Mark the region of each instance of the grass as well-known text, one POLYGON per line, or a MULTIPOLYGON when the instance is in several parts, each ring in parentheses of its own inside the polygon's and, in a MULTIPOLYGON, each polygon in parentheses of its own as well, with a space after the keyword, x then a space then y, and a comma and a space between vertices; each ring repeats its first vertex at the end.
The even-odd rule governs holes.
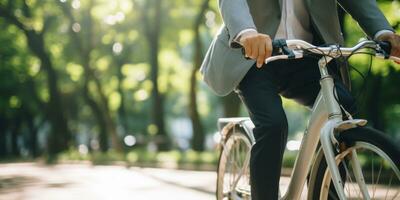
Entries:
POLYGON ((148 151, 144 149, 138 149, 130 151, 125 153, 121 153, 113 151, 104 152, 95 152, 86 154, 82 154, 78 151, 74 149, 71 149, 67 151, 62 153, 58 157, 58 162, 79 161, 89 161, 95 164, 101 165, 114 164, 117 162, 121 162, 128 165, 165 165, 165 164, 177 166, 182 165, 209 165, 216 166, 218 161, 218 152, 211 151, 203 152, 198 152, 190 150, 185 152, 175 150, 162 152, 154 152, 148 151))

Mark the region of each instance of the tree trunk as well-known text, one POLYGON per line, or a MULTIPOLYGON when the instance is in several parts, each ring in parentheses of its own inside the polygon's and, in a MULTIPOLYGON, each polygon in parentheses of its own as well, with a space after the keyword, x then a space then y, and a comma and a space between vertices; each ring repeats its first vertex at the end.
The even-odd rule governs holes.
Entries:
POLYGON ((18 142, 18 138, 21 124, 21 120, 19 116, 17 116, 13 119, 13 123, 11 131, 11 155, 15 157, 18 157, 20 154, 18 142))
POLYGON ((148 13, 143 13, 147 41, 149 45, 149 56, 151 68, 151 80, 153 84, 152 93, 152 120, 154 124, 157 128, 156 138, 156 142, 159 150, 170 150, 170 141, 167 133, 165 128, 164 115, 164 108, 163 95, 159 92, 158 77, 159 64, 158 61, 159 49, 160 31, 161 33, 162 0, 152 0, 146 1, 146 8, 150 10, 152 5, 154 8, 154 17, 150 22, 149 19, 148 13))
POLYGON ((84 69, 85 82, 83 90, 84 95, 84 99, 91 109, 97 120, 99 127, 99 142, 101 151, 104 152, 108 151, 109 147, 109 136, 111 136, 112 147, 117 151, 122 152, 122 147, 121 143, 118 138, 115 124, 112 119, 111 114, 108 108, 108 102, 103 92, 101 84, 97 77, 95 77, 94 73, 91 69, 89 65, 89 53, 81 53, 82 57, 82 62, 84 69), (90 80, 94 81, 97 88, 98 93, 100 97, 100 103, 97 103, 95 99, 91 96, 90 91, 88 87, 90 80))
POLYGON ((83 88, 83 97, 86 102, 91 109, 93 114, 94 115, 99 127, 99 135, 98 137, 100 149, 103 152, 107 152, 109 148, 108 141, 107 127, 106 125, 105 118, 103 115, 103 113, 98 105, 94 99, 90 96, 88 86, 88 79, 89 78, 85 77, 85 82, 83 88))
POLYGON ((37 157, 39 153, 38 150, 37 141, 37 136, 38 130, 34 123, 34 115, 28 111, 25 114, 25 118, 29 132, 29 147, 30 153, 33 158, 35 158, 37 157))
POLYGON ((68 148, 71 136, 67 123, 67 119, 65 115, 64 107, 61 100, 61 94, 58 87, 58 75, 55 70, 51 61, 49 55, 45 50, 44 39, 42 34, 39 34, 33 31, 24 31, 28 41, 28 45, 31 51, 40 59, 42 67, 43 67, 47 74, 47 82, 49 89, 49 94, 50 98, 49 100, 47 114, 48 112, 48 117, 52 125, 52 132, 48 138, 49 152, 51 155, 56 154, 68 148))
POLYGON ((111 137, 112 146, 117 152, 122 152, 123 148, 120 140, 117 134, 117 130, 116 125, 111 115, 111 111, 109 109, 108 104, 108 100, 105 94, 104 94, 102 85, 100 81, 96 76, 93 71, 90 67, 90 61, 89 63, 90 55, 91 51, 94 49, 95 45, 93 29, 93 20, 91 14, 91 9, 94 5, 94 1, 90 0, 89 5, 90 3, 89 9, 86 14, 87 14, 88 24, 88 38, 85 38, 91 42, 85 53, 86 56, 82 57, 84 61, 86 58, 85 65, 88 69, 87 71, 89 76, 94 82, 97 87, 100 98, 100 102, 99 104, 103 113, 105 124, 106 122, 107 132, 111 137))
POLYGON ((7 156, 7 152, 6 145, 7 144, 6 139, 6 135, 8 128, 8 121, 4 116, 0 115, 0 158, 3 158, 7 156))
POLYGON ((158 145, 158 150, 169 150, 170 148, 169 139, 167 133, 165 129, 164 112, 164 106, 163 95, 159 92, 158 79, 158 70, 159 66, 158 61, 158 56, 159 46, 158 36, 153 38, 149 39, 150 45, 150 53, 151 75, 151 79, 153 83, 152 96, 152 114, 153 122, 157 128, 156 141, 158 145))
POLYGON ((194 38, 195 38, 193 66, 190 79, 190 100, 189 113, 192 123, 192 128, 193 136, 191 141, 193 150, 198 151, 204 151, 204 146, 205 136, 204 129, 201 123, 200 116, 197 107, 197 80, 196 75, 201 64, 202 58, 202 45, 200 35, 200 27, 203 20, 204 13, 208 8, 209 0, 204 0, 195 21, 194 28, 194 38))
POLYGON ((46 106, 40 99, 37 93, 37 87, 35 82, 33 78, 29 78, 27 82, 24 84, 26 93, 28 93, 30 97, 30 99, 25 100, 30 102, 25 102, 22 104, 26 104, 26 112, 25 117, 29 131, 30 134, 29 139, 29 144, 30 152, 33 158, 35 158, 39 156, 41 152, 38 146, 38 130, 45 120, 45 116, 44 118, 41 113, 38 114, 38 111, 42 110, 46 110, 46 106), (41 122, 35 125, 35 118, 40 117, 42 116, 41 122), (32 102, 36 104, 36 108, 32 109, 33 108, 28 105, 32 103, 32 102))
POLYGON ((117 73, 118 83, 118 87, 117 89, 121 99, 120 103, 120 107, 118 109, 118 113, 119 119, 123 129, 124 135, 128 133, 127 132, 129 129, 127 119, 127 117, 125 105, 125 97, 122 85, 124 77, 124 76, 122 73, 122 68, 123 64, 121 63, 119 63, 117 64, 118 68, 117 73))

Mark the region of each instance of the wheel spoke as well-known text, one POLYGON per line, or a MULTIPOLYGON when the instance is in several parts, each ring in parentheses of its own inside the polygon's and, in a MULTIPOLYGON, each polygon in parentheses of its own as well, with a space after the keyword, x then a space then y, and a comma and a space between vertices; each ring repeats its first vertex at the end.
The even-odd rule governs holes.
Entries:
POLYGON ((236 144, 236 140, 234 140, 234 144, 233 145, 234 151, 232 155, 233 155, 233 159, 231 160, 233 160, 232 171, 233 176, 231 180, 230 189, 232 192, 234 189, 234 183, 236 179, 236 162, 234 161, 238 160, 236 158, 236 147, 235 149, 236 144))
POLYGON ((389 185, 386 192, 385 199, 386 200, 389 192, 392 180, 393 176, 390 177, 389 185))
POLYGON ((351 185, 352 187, 353 188, 355 192, 357 197, 359 197, 360 193, 358 192, 357 191, 356 186, 352 183, 354 182, 351 176, 349 169, 345 160, 344 160, 342 164, 344 165, 344 168, 346 172, 346 178, 347 176, 350 181, 350 184, 347 184, 349 189, 349 196, 351 196, 350 187, 351 185))
POLYGON ((397 189, 395 194, 394 195, 392 199, 393 200, 398 199, 396 197, 398 196, 400 192, 400 188, 398 189, 397 189))
MULTIPOLYGON (((371 153, 370 157, 372 158, 371 161, 372 169, 371 167, 372 178, 371 183, 374 183, 374 165, 373 158, 373 154, 371 151, 370 155, 371 153)), ((375 189, 373 189, 373 193, 372 198, 375 198, 375 189)))
MULTIPOLYGON (((380 176, 382 169, 383 165, 381 164, 378 175, 377 176, 376 182, 372 184, 374 184, 373 194, 374 193, 375 194, 377 187, 378 181, 379 183, 380 176)), ((373 159, 372 160, 373 162, 373 159)))

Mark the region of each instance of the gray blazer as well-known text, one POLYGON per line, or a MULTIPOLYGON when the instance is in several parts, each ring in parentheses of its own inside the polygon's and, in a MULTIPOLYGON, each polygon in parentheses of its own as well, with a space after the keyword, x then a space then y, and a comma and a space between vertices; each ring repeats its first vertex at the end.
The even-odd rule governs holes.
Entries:
MULTIPOLYGON (((267 34, 274 38, 276 32, 280 22, 281 14, 281 0, 219 0, 219 9, 224 23, 208 49, 200 69, 204 80, 207 84, 217 95, 224 96, 230 93, 239 83, 251 67, 256 62, 253 60, 246 60, 241 53, 241 49, 233 48, 232 43, 233 37, 237 35, 242 29, 251 28, 258 30, 258 32, 267 34)), ((304 0, 309 13, 312 27, 325 43, 343 44, 343 38, 339 23, 337 11, 337 2, 356 20, 367 35, 372 38, 379 30, 393 30, 384 16, 377 6, 376 0, 304 0)))

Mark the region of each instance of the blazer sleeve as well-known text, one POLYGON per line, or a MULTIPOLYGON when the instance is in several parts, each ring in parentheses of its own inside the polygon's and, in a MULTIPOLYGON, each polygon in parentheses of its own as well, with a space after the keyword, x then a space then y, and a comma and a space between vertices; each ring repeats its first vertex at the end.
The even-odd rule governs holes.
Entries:
POLYGON ((387 20, 379 8, 375 0, 338 0, 338 3, 356 20, 364 31, 370 38, 374 38, 375 34, 379 31, 384 30, 389 30, 394 32, 393 28, 392 28, 387 20))
POLYGON ((236 47, 233 40, 238 33, 245 29, 256 29, 253 19, 251 15, 247 0, 219 0, 219 8, 222 18, 222 19, 228 30, 229 38, 229 46, 233 48, 236 47))

